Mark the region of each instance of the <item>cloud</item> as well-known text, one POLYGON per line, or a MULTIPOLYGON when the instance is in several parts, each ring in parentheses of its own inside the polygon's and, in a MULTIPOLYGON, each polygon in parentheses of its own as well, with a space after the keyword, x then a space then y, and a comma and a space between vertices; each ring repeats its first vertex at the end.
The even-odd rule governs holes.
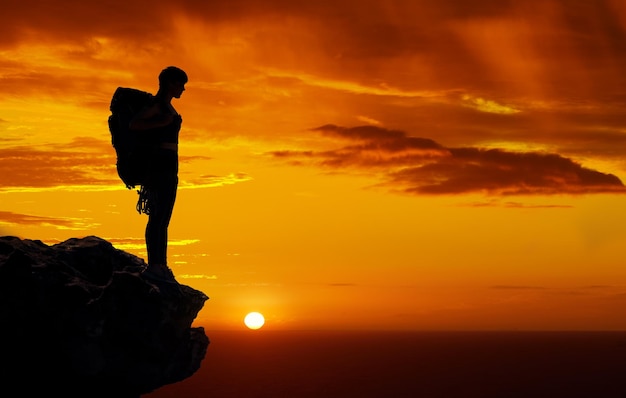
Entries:
POLYGON ((111 243, 115 248, 122 250, 141 250, 141 249, 145 250, 145 239, 143 238, 123 237, 125 238, 113 237, 104 238, 111 243))
POLYGON ((483 201, 481 202, 473 202, 466 205, 466 206, 471 207, 489 207, 498 206, 507 208, 530 209, 546 209, 550 208, 563 209, 568 209, 573 207, 572 205, 552 204, 529 204, 525 203, 508 201, 504 202, 488 201, 483 201))
POLYGON ((495 285, 491 287, 492 289, 503 290, 542 290, 546 289, 545 287, 535 286, 510 285, 495 285))
MULTIPOLYGON (((115 153, 109 141, 100 140, 90 137, 77 137, 66 143, 31 146, 20 145, 0 148, 0 191, 31 191, 64 188, 62 189, 101 190, 119 189, 124 186, 117 174, 115 153)), ((202 176, 186 181, 181 179, 180 188, 197 188, 229 185, 250 180, 252 178, 244 173, 233 173, 225 176, 202 176)), ((180 156, 179 163, 186 163, 211 159, 206 155, 180 156)))
POLYGON ((465 93, 462 97, 463 105, 477 110, 483 112, 489 113, 504 114, 513 114, 518 113, 521 111, 513 107, 501 104, 498 103, 492 100, 487 100, 483 98, 477 97, 473 97, 465 93))
POLYGON ((115 156, 113 150, 105 149, 105 145, 110 147, 110 143, 106 143, 89 137, 83 138, 79 137, 66 144, 53 144, 46 146, 16 146, 4 148, 0 148, 0 156, 3 160, 0 164, 0 190, 4 191, 79 186, 107 186, 118 185, 119 179, 115 170, 115 156))
POLYGON ((183 182, 182 188, 199 188, 218 187, 236 184, 237 183, 244 182, 252 180, 252 177, 247 174, 242 172, 232 173, 223 176, 215 175, 201 175, 183 182))
POLYGON ((31 1, 5 0, 5 9, 0 18, 1 44, 9 45, 25 38, 35 38, 39 41, 79 40, 87 35, 102 35, 120 37, 145 35, 146 26, 153 24, 152 34, 158 39, 162 32, 161 28, 168 22, 167 13, 170 7, 151 7, 150 2, 144 1, 105 2, 101 3, 83 2, 74 0, 46 1, 31 1), (42 31, 50 32, 49 36, 39 35, 42 31), (119 11, 122 6, 125 12, 119 11), (142 14, 142 18, 135 17, 142 14))
POLYGON ((0 211, 0 224, 27 226, 51 226, 63 230, 83 230, 92 228, 98 224, 88 222, 84 219, 72 218, 65 217, 61 218, 34 215, 17 213, 5 211, 0 211))
MULTIPOLYGON (((146 246, 144 238, 124 237, 125 238, 113 237, 104 238, 111 243, 115 248, 122 250, 145 250, 146 246)), ((200 241, 197 239, 171 239, 168 244, 172 246, 186 246, 194 244, 200 241)))
POLYGON ((402 131, 385 129, 377 126, 362 126, 349 128, 332 125, 327 125, 312 129, 323 136, 345 140, 349 145, 325 151, 278 151, 270 153, 274 157, 296 164, 308 164, 345 172, 369 170, 383 179, 381 185, 397 192, 415 195, 438 195, 480 193, 490 195, 546 195, 602 193, 626 193, 626 189, 620 179, 614 175, 590 169, 572 160, 553 153, 531 152, 516 152, 499 149, 488 149, 473 147, 447 148, 430 139, 411 136, 402 131))
POLYGON ((199 274, 181 274, 176 276, 178 277, 176 278, 183 279, 197 279, 212 280, 216 280, 218 279, 217 275, 211 274, 213 275, 199 274))
MULTIPOLYGON (((452 92, 426 91, 414 91, 404 90, 381 83, 377 85, 368 85, 359 83, 352 80, 334 80, 311 75, 292 73, 286 71, 268 70, 264 72, 270 77, 289 79, 293 79, 304 84, 315 87, 319 87, 356 94, 363 94, 379 96, 417 98, 441 98, 449 95, 452 92)), ((469 96, 466 101, 471 102, 469 96)), ((482 100, 478 99, 479 103, 482 100)))

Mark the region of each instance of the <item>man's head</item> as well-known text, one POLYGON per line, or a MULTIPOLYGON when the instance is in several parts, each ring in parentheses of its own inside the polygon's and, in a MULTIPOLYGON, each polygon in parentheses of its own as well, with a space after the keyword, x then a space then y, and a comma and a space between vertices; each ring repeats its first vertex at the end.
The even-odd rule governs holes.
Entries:
POLYGON ((188 82, 188 77, 186 73, 181 69, 177 67, 173 66, 169 66, 161 71, 159 75, 159 83, 161 87, 165 87, 168 83, 180 83, 184 84, 188 82))
POLYGON ((169 66, 161 71, 159 75, 159 91, 167 92, 173 97, 179 99, 185 89, 184 87, 188 80, 187 74, 181 69, 173 66, 169 66))

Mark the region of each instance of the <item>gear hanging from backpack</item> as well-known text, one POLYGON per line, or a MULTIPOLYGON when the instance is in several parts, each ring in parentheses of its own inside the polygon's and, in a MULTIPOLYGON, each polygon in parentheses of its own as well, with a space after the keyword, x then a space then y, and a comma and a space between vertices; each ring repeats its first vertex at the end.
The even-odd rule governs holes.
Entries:
POLYGON ((139 196, 137 204, 136 209, 139 214, 143 213, 149 216, 151 212, 150 209, 150 205, 152 201, 150 198, 151 194, 149 188, 145 186, 141 186, 141 189, 137 191, 139 196))

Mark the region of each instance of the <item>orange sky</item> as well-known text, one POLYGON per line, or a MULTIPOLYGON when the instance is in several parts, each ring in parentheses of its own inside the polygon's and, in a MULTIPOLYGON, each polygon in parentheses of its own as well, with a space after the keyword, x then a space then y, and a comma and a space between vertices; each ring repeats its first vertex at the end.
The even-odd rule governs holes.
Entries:
POLYGON ((182 115, 180 190, 170 230, 170 264, 180 282, 204 291, 210 298, 197 321, 213 329, 243 328, 243 316, 251 310, 264 313, 267 329, 626 329, 626 268, 622 259, 626 236, 626 117, 626 6, 621 0, 585 1, 346 0, 297 2, 284 0, 181 0, 171 4, 143 1, 106 2, 5 0, 0 28, 0 234, 53 242, 94 234, 145 258, 143 235, 146 218, 135 213, 136 192, 126 190, 116 175, 107 122, 110 97, 118 85, 156 91, 158 72, 171 64, 188 71, 187 92, 173 104, 182 115))

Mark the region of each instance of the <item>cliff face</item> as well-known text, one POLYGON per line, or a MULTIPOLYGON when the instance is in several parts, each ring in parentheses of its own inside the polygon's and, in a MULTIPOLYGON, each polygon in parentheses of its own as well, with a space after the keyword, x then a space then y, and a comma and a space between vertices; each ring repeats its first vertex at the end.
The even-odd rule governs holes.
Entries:
POLYGON ((39 241, 0 236, 0 396, 31 396, 38 393, 56 393, 66 397, 137 397, 165 385, 183 380, 198 370, 210 343, 202 328, 190 326, 208 298, 204 293, 183 285, 153 281, 140 272, 146 267, 142 259, 114 248, 108 241, 94 236, 82 238, 73 238, 59 244, 49 246, 39 241), (13 394, 5 394, 13 388, 13 394))

